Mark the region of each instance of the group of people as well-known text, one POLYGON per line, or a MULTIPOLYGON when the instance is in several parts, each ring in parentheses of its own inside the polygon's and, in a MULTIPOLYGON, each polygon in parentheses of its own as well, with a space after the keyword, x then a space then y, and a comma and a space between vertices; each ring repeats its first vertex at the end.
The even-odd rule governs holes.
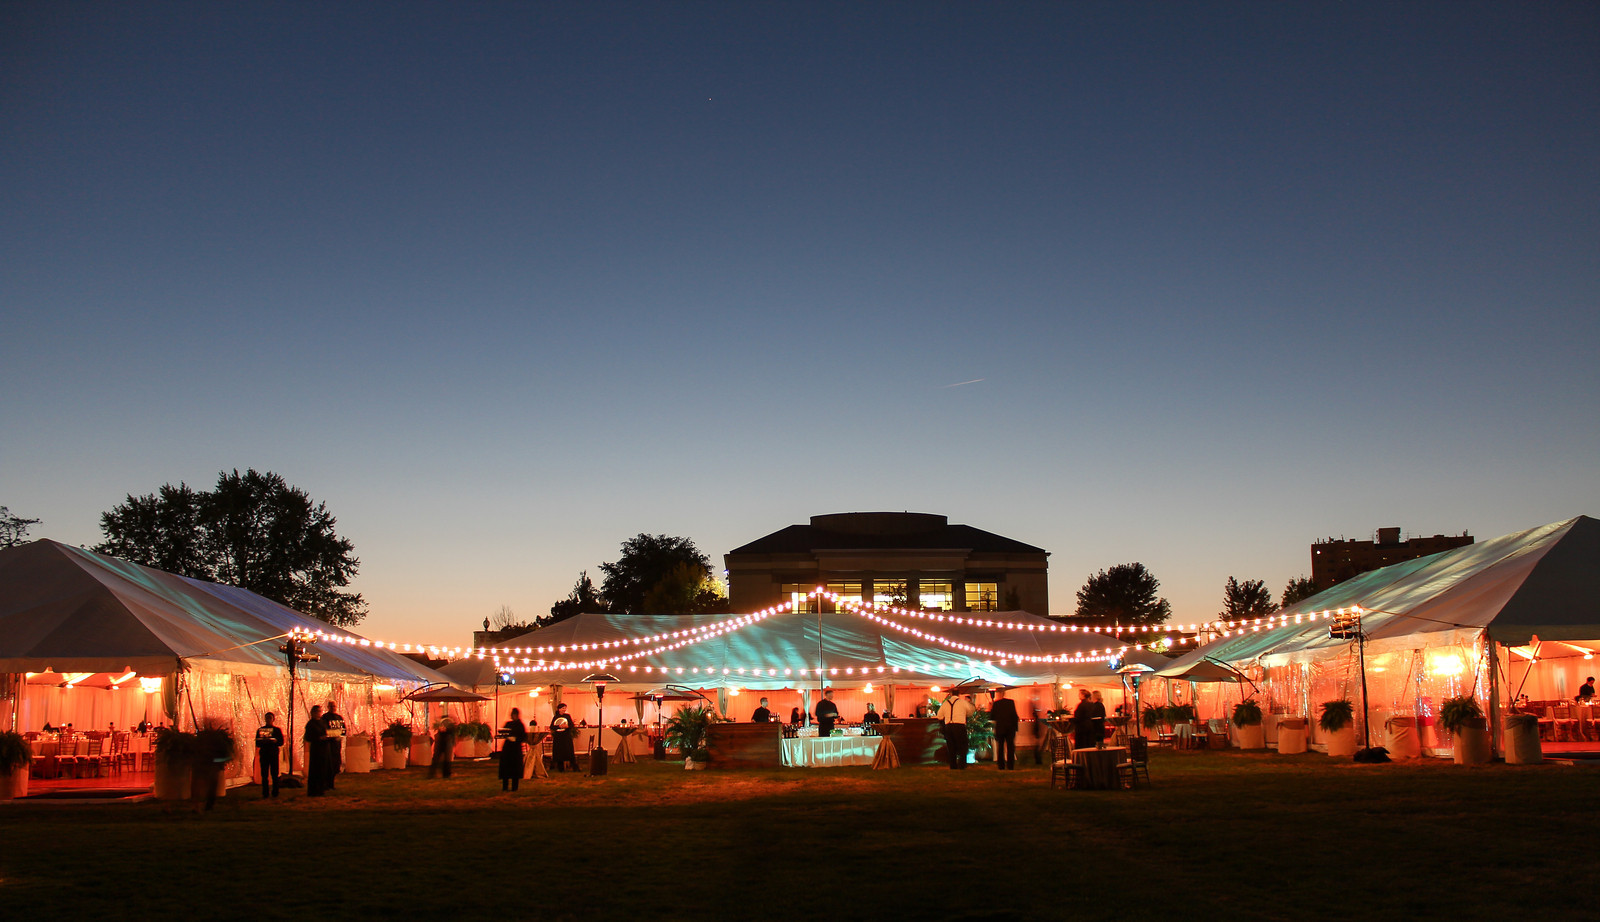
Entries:
MULTIPOLYGON (((335 777, 342 768, 342 742, 345 735, 345 720, 337 711, 335 702, 328 701, 325 710, 320 706, 312 706, 303 734, 307 751, 306 782, 307 796, 320 796, 335 787, 335 777)), ((280 753, 285 741, 282 729, 276 725, 276 714, 267 711, 263 718, 263 724, 256 732, 255 743, 263 798, 278 797, 280 788, 280 753)))
MULTIPOLYGON (((498 776, 502 784, 502 791, 517 791, 526 769, 524 750, 529 741, 529 727, 521 719, 520 709, 513 707, 509 719, 502 727, 498 735, 503 740, 498 767, 498 776)), ((576 734, 579 728, 569 715, 567 705, 563 703, 557 706, 551 722, 552 767, 559 772, 580 770, 575 751, 576 734)), ((532 753, 531 758, 543 758, 539 753, 532 753)))

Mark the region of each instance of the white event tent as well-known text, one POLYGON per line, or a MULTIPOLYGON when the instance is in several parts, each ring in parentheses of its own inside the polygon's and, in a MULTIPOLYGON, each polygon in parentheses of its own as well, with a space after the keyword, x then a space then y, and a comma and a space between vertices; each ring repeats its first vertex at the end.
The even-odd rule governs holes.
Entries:
POLYGON ((1251 681, 1210 684, 1200 691, 1201 715, 1225 716, 1232 703, 1258 687, 1264 710, 1311 717, 1314 736, 1319 703, 1338 698, 1355 700, 1360 720, 1360 672, 1356 641, 1329 636, 1330 615, 1359 609, 1366 640, 1366 668, 1374 744, 1382 743, 1382 729, 1388 717, 1415 717, 1423 750, 1446 754, 1453 742, 1435 729, 1434 717, 1445 698, 1473 695, 1493 720, 1497 748, 1507 703, 1520 693, 1535 701, 1570 701, 1585 677, 1595 673, 1593 657, 1600 648, 1600 520, 1580 516, 1371 571, 1334 586, 1276 615, 1279 626, 1241 625, 1173 662, 1158 674, 1184 678, 1191 667, 1209 662, 1230 664, 1251 681))
MULTIPOLYGON (((130 729, 142 721, 190 728, 207 719, 230 724, 242 738, 252 734, 265 711, 288 715, 289 671, 279 645, 290 630, 325 630, 328 625, 244 589, 185 578, 48 539, 0 551, 0 726, 21 731, 71 724, 78 730, 130 729)), ((321 658, 297 669, 295 729, 305 721, 310 705, 336 700, 352 732, 375 732, 392 717, 414 717, 401 697, 411 690, 447 680, 429 668, 385 649, 327 642, 312 648, 321 658)), ((254 748, 241 746, 243 762, 229 767, 232 775, 249 775, 254 748)))

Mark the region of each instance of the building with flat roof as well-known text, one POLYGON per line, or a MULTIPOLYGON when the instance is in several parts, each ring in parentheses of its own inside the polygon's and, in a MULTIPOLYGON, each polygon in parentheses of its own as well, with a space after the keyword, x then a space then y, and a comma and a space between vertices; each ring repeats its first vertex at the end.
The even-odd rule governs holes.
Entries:
POLYGON ((922 513, 865 512, 812 516, 808 525, 791 525, 726 553, 725 560, 732 611, 750 611, 793 600, 814 609, 815 603, 804 596, 819 585, 843 597, 865 602, 898 602, 930 610, 959 611, 1023 610, 1040 615, 1048 615, 1047 556, 1044 549, 966 525, 950 525, 946 516, 922 513))
POLYGON ((1435 535, 1431 536, 1410 536, 1402 539, 1400 527, 1378 528, 1373 541, 1329 538, 1311 545, 1312 565, 1312 579, 1319 591, 1360 574, 1401 562, 1472 544, 1475 538, 1464 532, 1458 536, 1435 535))

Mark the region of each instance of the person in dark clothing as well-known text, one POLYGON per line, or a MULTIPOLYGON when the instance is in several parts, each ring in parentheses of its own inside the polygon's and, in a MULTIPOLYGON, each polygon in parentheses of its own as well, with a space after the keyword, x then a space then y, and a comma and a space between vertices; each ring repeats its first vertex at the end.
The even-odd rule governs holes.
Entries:
POLYGON ((823 697, 815 707, 815 716, 818 727, 818 738, 824 738, 830 736, 835 723, 838 719, 839 713, 837 706, 832 700, 833 688, 823 690, 823 697))
POLYGON ((502 783, 502 791, 517 791, 524 771, 524 759, 523 748, 527 740, 527 729, 520 717, 520 710, 515 708, 511 711, 510 718, 503 726, 501 736, 503 741, 497 774, 502 783))
POLYGON ((256 738, 257 760, 260 771, 262 790, 262 798, 277 797, 279 792, 279 753, 285 741, 282 730, 275 725, 275 716, 271 711, 264 714, 264 725, 257 729, 256 738))
POLYGON ((875 710, 875 704, 869 701, 866 705, 866 711, 861 721, 864 726, 872 726, 881 722, 882 718, 880 714, 875 710))
POLYGON ((771 721, 771 712, 768 707, 768 698, 761 698, 758 707, 752 714, 751 721, 757 723, 766 723, 771 721))
POLYGON ((995 756, 998 770, 1015 770, 1016 750, 1016 737, 1020 722, 1015 702, 1006 697, 1004 691, 999 691, 991 706, 990 712, 995 742, 995 756))
POLYGON ((790 724, 797 728, 804 725, 805 719, 805 715, 798 706, 791 709, 790 724))
POLYGON ((967 721, 976 709, 969 697, 958 695, 952 695, 946 700, 939 713, 942 724, 942 732, 946 742, 949 762, 951 770, 964 770, 967 765, 967 757, 969 749, 969 739, 967 721))
POLYGON ((1595 698, 1595 677, 1589 676, 1585 684, 1581 686, 1575 698, 1576 701, 1587 701, 1595 698))
POLYGON ((327 765, 326 726, 322 719, 320 706, 313 706, 303 732, 307 755, 306 778, 306 788, 307 796, 322 796, 327 789, 327 765))
POLYGON ((564 771, 569 764, 573 771, 580 771, 575 752, 575 740, 576 730, 573 722, 567 713, 567 705, 563 703, 557 707, 557 711, 551 725, 552 753, 553 767, 558 771, 564 771))
POLYGON ((1074 749, 1093 748, 1099 745, 1103 738, 1105 719, 1105 710, 1103 704, 1096 704, 1092 699, 1089 689, 1080 689, 1080 698, 1072 716, 1074 749))
POLYGON ((456 728, 454 722, 446 715, 437 726, 433 741, 433 751, 428 774, 431 780, 438 772, 446 779, 450 778, 456 737, 456 728))
POLYGON ((346 729, 343 717, 336 712, 335 702, 329 701, 324 711, 323 718, 327 731, 326 745, 328 753, 326 788, 332 791, 335 787, 336 775, 342 770, 342 742, 346 729))

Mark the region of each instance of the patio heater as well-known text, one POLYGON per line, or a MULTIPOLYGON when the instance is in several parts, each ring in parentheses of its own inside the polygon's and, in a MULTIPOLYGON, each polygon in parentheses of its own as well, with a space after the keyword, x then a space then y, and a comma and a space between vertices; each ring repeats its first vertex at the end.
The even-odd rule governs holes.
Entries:
POLYGON ((294 713, 297 667, 299 663, 320 661, 320 655, 306 650, 306 646, 317 643, 317 638, 309 630, 294 628, 286 636, 285 643, 279 646, 279 650, 285 655, 290 675, 290 683, 288 707, 289 712, 285 722, 287 726, 288 770, 285 777, 279 780, 279 787, 295 787, 300 784, 294 776, 294 732, 295 718, 294 713))
POLYGON ((606 775, 607 771, 607 753, 604 747, 604 738, 603 703, 606 683, 619 681, 616 677, 606 673, 595 673, 585 677, 582 681, 590 683, 594 686, 598 702, 597 733, 598 745, 590 751, 590 776, 606 775))

